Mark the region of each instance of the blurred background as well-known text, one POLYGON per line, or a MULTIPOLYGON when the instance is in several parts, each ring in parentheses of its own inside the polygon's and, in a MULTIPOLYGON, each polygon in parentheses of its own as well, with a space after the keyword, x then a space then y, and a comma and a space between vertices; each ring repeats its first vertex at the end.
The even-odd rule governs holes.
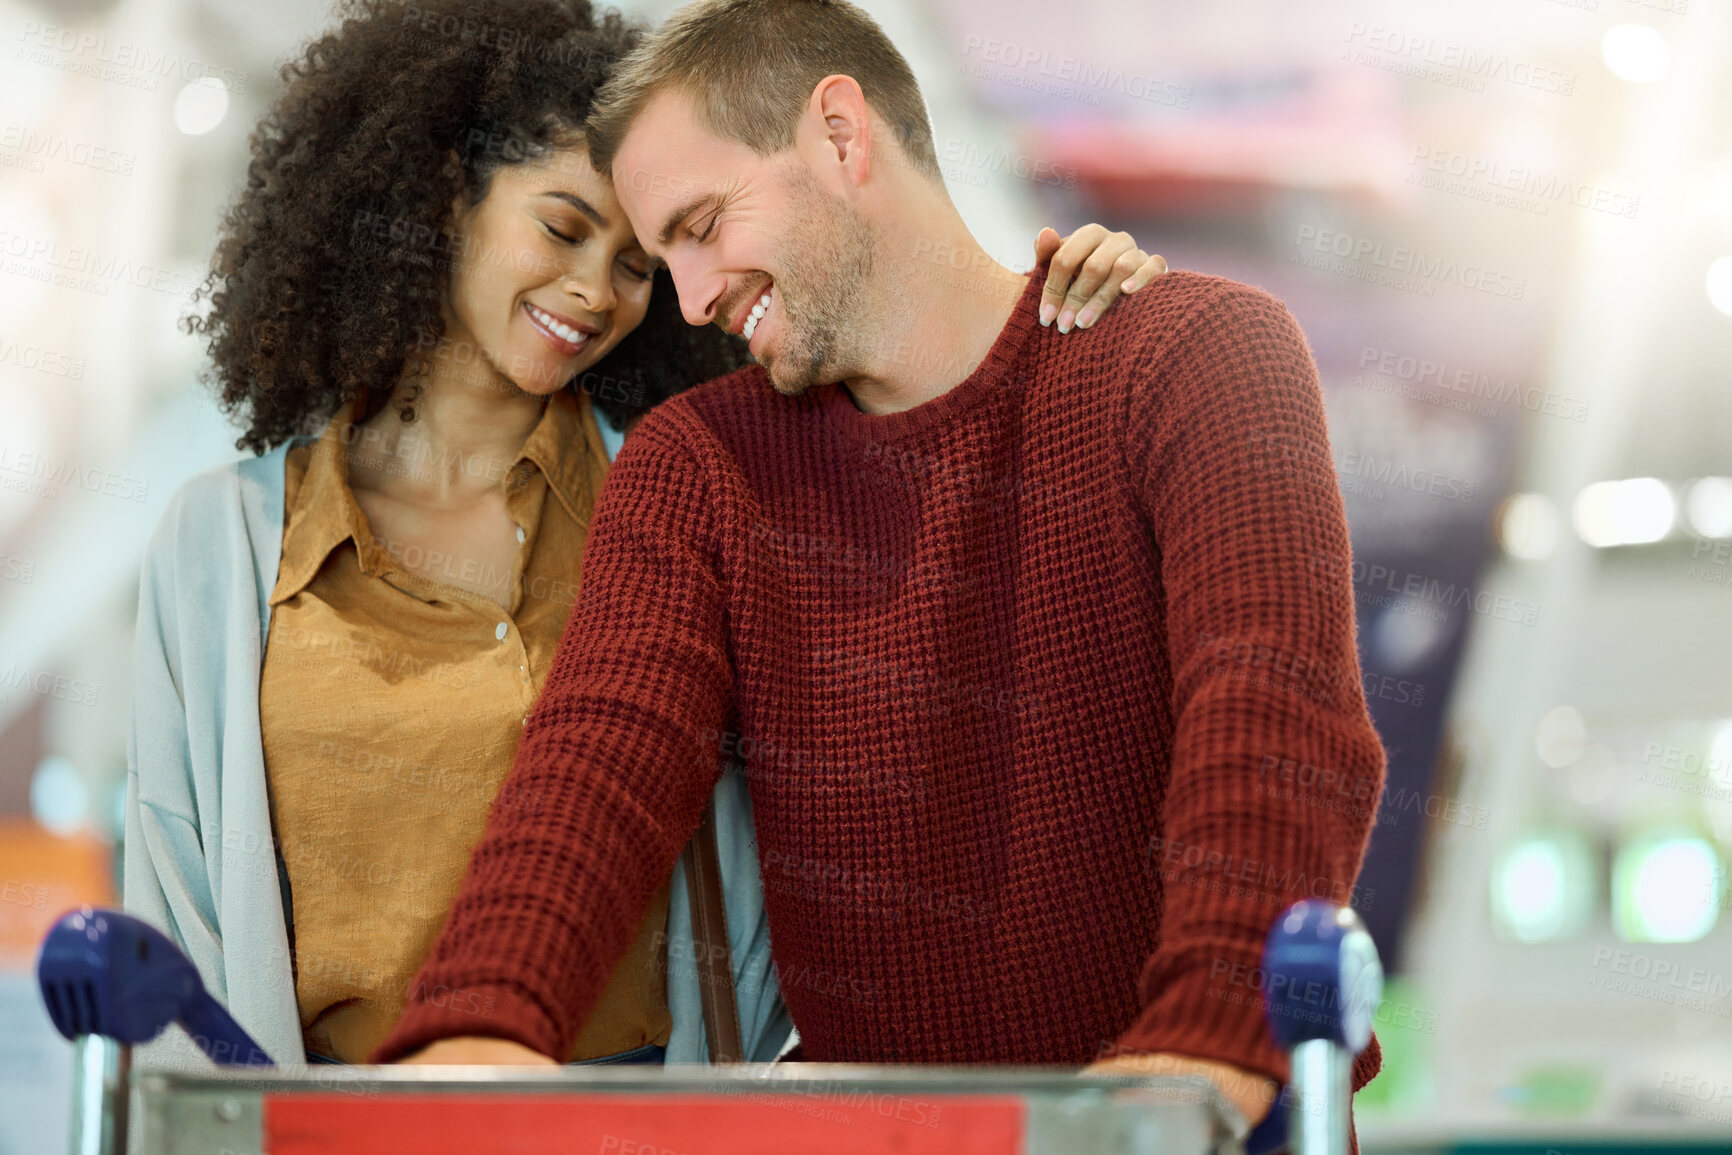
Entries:
MULTIPOLYGON (((976 234, 1001 261, 1027 269, 1038 228, 1104 221, 1180 267, 1243 279, 1284 299, 1308 334, 1327 391, 1332 451, 1348 508, 1365 690, 1391 764, 1356 902, 1395 977, 1377 1020, 1386 1069, 1357 1101, 1365 1151, 1476 1146, 1690 1146, 1732 1135, 1732 304, 1732 5, 1723 0, 1076 0, 866 0, 924 85, 946 181, 976 234)), ((243 179, 248 131, 279 90, 278 68, 330 15, 326 0, 0 0, 0 1154, 61 1150, 69 1051, 49 1030, 28 977, 35 945, 53 917, 76 902, 115 900, 139 557, 162 506, 188 475, 237 456, 234 437, 200 385, 201 349, 176 326, 207 263, 219 214, 243 179)), ((625 8, 654 22, 676 6, 655 1, 625 8)))

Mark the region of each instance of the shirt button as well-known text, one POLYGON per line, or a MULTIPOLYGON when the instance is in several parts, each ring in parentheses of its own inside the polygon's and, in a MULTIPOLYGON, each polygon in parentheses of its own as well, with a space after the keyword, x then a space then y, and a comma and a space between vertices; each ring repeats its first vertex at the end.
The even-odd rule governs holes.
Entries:
POLYGON ((526 540, 526 533, 523 527, 521 525, 516 528, 516 537, 519 544, 523 544, 526 540))
POLYGON ((506 639, 508 632, 508 625, 504 622, 500 622, 496 628, 495 635, 497 640, 502 641, 506 639))

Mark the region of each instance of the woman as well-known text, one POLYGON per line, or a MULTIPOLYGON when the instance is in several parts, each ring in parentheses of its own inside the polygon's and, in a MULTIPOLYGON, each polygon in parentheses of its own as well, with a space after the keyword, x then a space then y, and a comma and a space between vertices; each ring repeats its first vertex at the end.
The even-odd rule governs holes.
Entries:
MULTIPOLYGON (((125 854, 126 905, 176 936, 216 993, 278 1062, 360 1062, 387 1034, 444 919, 490 806, 535 806, 536 798, 496 797, 572 606, 591 510, 624 429, 661 398, 747 363, 738 339, 683 324, 671 283, 638 244, 607 182, 589 166, 580 131, 595 89, 638 36, 613 13, 596 20, 584 0, 439 1, 351 0, 340 24, 285 68, 286 90, 254 134, 247 184, 227 218, 193 331, 206 337, 221 401, 256 457, 194 478, 171 503, 144 562, 125 854)), ((662 888, 570 1061, 699 1061, 705 1056, 691 921, 681 870, 662 888)), ((748 805, 738 776, 725 776, 714 803, 746 1057, 773 1059, 789 1030, 770 972, 748 805)), ((1121 235, 1091 225, 1063 244, 1043 231, 1037 256, 1058 250, 1048 288, 1098 309, 1165 269, 1121 235)), ((486 998, 462 990, 431 995, 486 1018, 486 998)), ((158 1046, 157 1063, 190 1055, 182 1040, 158 1046)))

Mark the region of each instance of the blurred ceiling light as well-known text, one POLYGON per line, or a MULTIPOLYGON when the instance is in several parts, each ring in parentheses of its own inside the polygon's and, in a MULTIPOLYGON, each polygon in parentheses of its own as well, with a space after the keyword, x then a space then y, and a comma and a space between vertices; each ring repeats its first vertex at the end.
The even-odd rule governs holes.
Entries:
POLYGON ((227 112, 229 103, 228 87, 222 79, 214 76, 203 76, 186 84, 176 98, 174 114, 177 127, 186 135, 199 135, 209 132, 220 124, 227 112))
POLYGON ((1500 523, 1500 540, 1506 553, 1521 560, 1543 560, 1551 556, 1559 536, 1558 516, 1555 504, 1546 495, 1535 493, 1518 493, 1505 502, 1500 523))
POLYGON ((1708 840, 1696 835, 1648 835, 1620 846, 1614 866, 1613 921, 1619 937, 1632 942, 1693 942, 1705 936, 1717 920, 1723 875, 1715 849, 1708 840))
POLYGON ((87 787, 71 762, 60 756, 49 756, 39 764, 31 780, 30 791, 31 814, 35 821, 54 834, 64 836, 78 832, 89 814, 89 795, 87 787))
POLYGON ((1560 768, 1567 766, 1581 756, 1586 743, 1586 727, 1582 714, 1573 706, 1560 706, 1547 711, 1541 718, 1535 732, 1536 750, 1542 762, 1549 767, 1560 768))
POLYGON ((1717 310, 1732 317, 1732 255, 1718 257, 1710 264, 1705 279, 1705 287, 1710 301, 1717 310))
POLYGON ((1732 478, 1720 477, 1704 477, 1693 483, 1687 495, 1685 504, 1687 520, 1694 531, 1705 537, 1715 538, 1732 536, 1732 478))
POLYGON ((1635 478, 1626 480, 1596 482, 1585 487, 1576 498, 1573 509, 1574 526, 1582 540, 1597 548, 1661 541, 1671 529, 1676 515, 1676 503, 1669 486, 1656 478, 1635 478))
POLYGON ((1603 60, 1610 71, 1621 79, 1635 83, 1650 83, 1662 79, 1669 71, 1670 51, 1664 38, 1653 27, 1637 24, 1618 24, 1607 29, 1601 43, 1603 60))
POLYGON ((1585 927, 1592 913, 1594 891, 1592 858, 1583 836, 1569 830, 1531 833, 1513 844, 1495 864, 1492 876, 1492 909, 1495 928, 1502 937, 1524 943, 1538 943, 1572 935, 1585 927))

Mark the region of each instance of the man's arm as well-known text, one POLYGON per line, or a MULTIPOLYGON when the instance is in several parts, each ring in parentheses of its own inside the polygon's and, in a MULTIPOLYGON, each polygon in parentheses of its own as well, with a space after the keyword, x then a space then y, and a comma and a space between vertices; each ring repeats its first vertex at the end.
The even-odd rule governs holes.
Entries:
POLYGON ((510 803, 495 805, 444 929, 413 983, 404 1015, 370 1061, 390 1062, 438 1040, 457 1036, 508 1040, 562 1061, 699 819, 719 771, 719 760, 702 735, 720 730, 733 679, 725 640, 724 594, 717 567, 719 510, 699 462, 680 445, 704 438, 694 417, 665 407, 646 420, 621 449, 598 503, 576 604, 500 797, 510 803))
MULTIPOLYGON (((1264 935, 1285 905, 1309 896, 1361 907, 1372 899, 1353 890, 1382 787, 1386 758, 1367 711, 1356 653, 1349 536, 1327 437, 1321 391, 1303 333, 1279 302, 1258 290, 1227 284, 1198 306, 1175 336, 1147 353, 1130 390, 1126 441, 1128 465, 1160 552, 1177 722, 1161 845, 1149 847, 1149 864, 1163 885, 1165 903, 1160 945, 1141 976, 1142 1013, 1117 1042, 1120 1053, 1165 1053, 1212 1060, 1284 1083, 1289 1065, 1268 1034, 1258 982, 1264 935)), ((1355 1066, 1355 1089, 1371 1077, 1379 1063, 1375 1041, 1355 1066)))

